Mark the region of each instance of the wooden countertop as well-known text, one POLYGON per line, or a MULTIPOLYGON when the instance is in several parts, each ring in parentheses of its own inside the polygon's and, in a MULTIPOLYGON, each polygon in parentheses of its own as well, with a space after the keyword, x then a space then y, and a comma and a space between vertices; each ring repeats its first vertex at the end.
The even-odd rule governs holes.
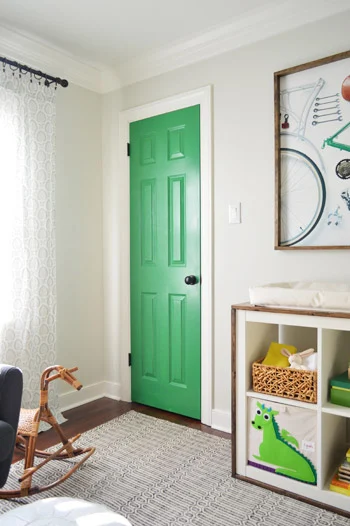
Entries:
POLYGON ((242 310, 257 311, 274 313, 291 314, 326 317, 343 318, 350 319, 350 312, 338 311, 331 311, 319 309, 319 310, 306 309, 293 307, 265 306, 259 305, 253 305, 249 303, 244 303, 240 304, 236 304, 231 306, 231 310, 242 310))

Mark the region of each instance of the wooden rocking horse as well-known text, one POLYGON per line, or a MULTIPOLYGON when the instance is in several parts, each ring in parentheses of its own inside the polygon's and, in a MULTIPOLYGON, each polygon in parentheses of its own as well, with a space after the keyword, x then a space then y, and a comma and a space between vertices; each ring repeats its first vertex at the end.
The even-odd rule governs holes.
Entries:
POLYGON ((16 440, 16 446, 20 451, 24 452, 24 468, 23 475, 19 478, 20 488, 16 490, 0 490, 0 498, 8 499, 28 496, 48 490, 56 486, 64 481, 74 473, 95 451, 95 447, 81 448, 74 448, 72 444, 82 435, 79 434, 72 438, 67 438, 63 432, 61 427, 51 412, 48 406, 48 389, 50 382, 60 378, 65 381, 79 391, 83 387, 72 373, 78 370, 78 367, 67 369, 59 365, 55 365, 45 369, 41 376, 40 391, 40 407, 37 409, 21 409, 16 440), (52 460, 58 460, 71 458, 82 455, 85 455, 67 471, 65 475, 45 486, 32 486, 32 477, 39 469, 52 460), (62 446, 53 452, 36 449, 36 444, 39 431, 39 426, 41 421, 46 422, 51 425, 58 435, 62 446), (35 457, 40 457, 45 459, 34 466, 34 461, 35 457))

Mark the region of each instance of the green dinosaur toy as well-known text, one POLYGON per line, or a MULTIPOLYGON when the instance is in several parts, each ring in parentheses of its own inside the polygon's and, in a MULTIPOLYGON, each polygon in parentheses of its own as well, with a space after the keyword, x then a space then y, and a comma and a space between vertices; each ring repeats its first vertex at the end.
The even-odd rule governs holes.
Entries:
POLYGON ((259 447, 259 451, 260 455, 252 455, 258 460, 278 466, 274 473, 280 474, 305 482, 312 484, 316 484, 317 477, 316 470, 311 461, 297 449, 298 445, 298 441, 285 430, 279 431, 279 427, 274 417, 279 413, 271 408, 266 408, 264 404, 257 402, 257 406, 255 418, 251 423, 254 428, 263 431, 263 440, 259 447))

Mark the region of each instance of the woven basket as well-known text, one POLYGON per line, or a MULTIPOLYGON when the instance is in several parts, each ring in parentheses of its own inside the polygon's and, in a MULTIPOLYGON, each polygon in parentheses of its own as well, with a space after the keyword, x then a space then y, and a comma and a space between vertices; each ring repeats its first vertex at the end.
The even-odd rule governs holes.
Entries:
POLYGON ((281 367, 262 365, 263 358, 254 362, 252 366, 253 388, 255 392, 270 394, 276 396, 317 404, 317 372, 293 369, 281 367))

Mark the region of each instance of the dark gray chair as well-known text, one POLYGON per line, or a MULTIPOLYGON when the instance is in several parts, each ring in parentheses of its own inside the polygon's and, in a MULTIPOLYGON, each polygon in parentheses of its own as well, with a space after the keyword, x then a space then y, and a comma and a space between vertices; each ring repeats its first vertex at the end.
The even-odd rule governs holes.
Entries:
POLYGON ((16 440, 16 436, 20 412, 23 386, 23 380, 21 370, 13 366, 0 364, 0 488, 5 485, 10 469, 16 440))

